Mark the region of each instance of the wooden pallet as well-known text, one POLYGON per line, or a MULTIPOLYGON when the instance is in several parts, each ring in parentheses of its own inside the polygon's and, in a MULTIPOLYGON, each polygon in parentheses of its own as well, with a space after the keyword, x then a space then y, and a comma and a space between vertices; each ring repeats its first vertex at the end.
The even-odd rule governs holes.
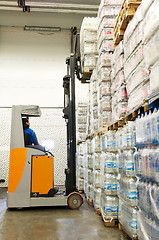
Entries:
POLYGON ((123 38, 125 31, 127 27, 127 26, 133 17, 137 9, 141 3, 143 1, 139 0, 125 0, 122 5, 121 9, 117 18, 115 27, 114 28, 114 49, 118 45, 123 38))
POLYGON ((101 208, 101 215, 102 219, 104 222, 105 227, 118 227, 118 218, 114 217, 110 218, 111 217, 106 217, 104 214, 103 210, 101 208))
POLYGON ((84 68, 84 73, 83 71, 82 76, 81 83, 89 83, 89 81, 91 77, 93 70, 92 68, 84 68))
POLYGON ((106 131, 113 130, 117 130, 122 127, 129 121, 133 121, 138 117, 136 116, 143 114, 141 113, 145 113, 149 111, 149 106, 148 101, 144 101, 144 103, 136 108, 132 113, 125 114, 125 116, 121 116, 121 119, 114 123, 108 126, 105 126, 105 132, 102 133, 106 133, 106 131))
POLYGON ((98 214, 100 217, 101 213, 100 208, 96 207, 98 208, 95 209, 97 215, 98 214))
POLYGON ((121 232, 122 230, 126 238, 127 237, 128 237, 132 239, 133 240, 138 240, 138 236, 137 235, 133 236, 131 236, 128 234, 127 233, 124 228, 122 224, 119 222, 118 227, 121 232))
POLYGON ((88 199, 88 205, 93 206, 93 199, 88 199))
POLYGON ((116 218, 111 219, 113 218, 106 218, 106 217, 102 220, 104 220, 104 223, 105 227, 117 227, 118 225, 118 219, 116 218))

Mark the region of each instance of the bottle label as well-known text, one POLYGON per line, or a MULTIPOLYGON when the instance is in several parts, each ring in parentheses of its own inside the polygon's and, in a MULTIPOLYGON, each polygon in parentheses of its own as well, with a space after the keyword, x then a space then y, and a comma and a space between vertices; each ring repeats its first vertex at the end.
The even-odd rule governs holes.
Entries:
POLYGON ((111 191, 116 191, 117 189, 117 184, 105 184, 105 190, 109 191, 113 190, 111 191))
POLYGON ((125 170, 128 171, 134 171, 134 163, 132 162, 127 162, 125 165, 125 170))
POLYGON ((132 228, 130 229, 137 230, 138 228, 138 221, 134 220, 131 220, 129 224, 129 226, 132 228))
POLYGON ((106 162, 105 165, 106 169, 114 168, 113 167, 113 162, 106 162))
POLYGON ((137 192, 133 191, 135 192, 128 192, 128 196, 129 200, 136 200, 137 198, 137 192))
POLYGON ((118 211, 118 207, 116 206, 105 206, 104 210, 105 210, 106 213, 117 213, 118 211))
POLYGON ((111 184, 105 184, 105 190, 110 191, 111 189, 111 184))

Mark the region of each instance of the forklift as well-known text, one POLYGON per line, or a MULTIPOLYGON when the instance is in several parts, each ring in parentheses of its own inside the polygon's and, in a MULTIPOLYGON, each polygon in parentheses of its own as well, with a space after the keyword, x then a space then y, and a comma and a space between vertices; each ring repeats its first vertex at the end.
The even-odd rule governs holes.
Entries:
POLYGON ((76 127, 75 104, 75 73, 80 80, 80 38, 76 28, 71 28, 71 52, 75 51, 66 59, 67 69, 67 75, 63 78, 64 96, 64 107, 63 111, 64 115, 63 118, 65 119, 67 128, 67 167, 65 170, 65 189, 61 189, 54 186, 54 157, 52 153, 45 150, 45 148, 39 145, 26 145, 26 137, 24 133, 22 119, 25 117, 41 117, 41 112, 39 106, 29 105, 17 105, 12 106, 11 134, 10 147, 10 153, 9 176, 8 185, 7 204, 8 208, 15 208, 19 209, 27 207, 56 206, 68 206, 72 209, 79 209, 83 202, 83 198, 76 188, 76 127))

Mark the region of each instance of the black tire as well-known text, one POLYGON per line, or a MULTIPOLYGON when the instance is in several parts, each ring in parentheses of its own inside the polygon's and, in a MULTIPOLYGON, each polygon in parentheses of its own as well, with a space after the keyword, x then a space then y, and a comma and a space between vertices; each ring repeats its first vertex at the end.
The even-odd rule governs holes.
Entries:
POLYGON ((80 208, 83 203, 83 199, 81 195, 78 193, 73 193, 68 196, 68 200, 66 201, 68 201, 68 205, 70 209, 76 210, 80 208))

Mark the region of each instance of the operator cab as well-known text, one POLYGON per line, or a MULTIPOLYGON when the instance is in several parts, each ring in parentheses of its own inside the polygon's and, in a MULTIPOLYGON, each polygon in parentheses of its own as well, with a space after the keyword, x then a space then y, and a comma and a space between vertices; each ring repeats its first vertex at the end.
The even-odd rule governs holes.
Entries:
POLYGON ((12 106, 11 134, 10 147, 10 153, 9 176, 8 185, 7 204, 8 208, 21 208, 25 207, 46 206, 68 206, 73 209, 77 209, 81 206, 83 202, 83 198, 79 193, 73 192, 69 194, 66 194, 65 190, 58 191, 58 188, 54 187, 54 158, 53 154, 45 150, 44 146, 38 145, 27 145, 30 144, 30 140, 26 134, 24 134, 22 119, 24 117, 40 117, 41 113, 40 108, 37 106, 18 105, 20 106, 12 106))

